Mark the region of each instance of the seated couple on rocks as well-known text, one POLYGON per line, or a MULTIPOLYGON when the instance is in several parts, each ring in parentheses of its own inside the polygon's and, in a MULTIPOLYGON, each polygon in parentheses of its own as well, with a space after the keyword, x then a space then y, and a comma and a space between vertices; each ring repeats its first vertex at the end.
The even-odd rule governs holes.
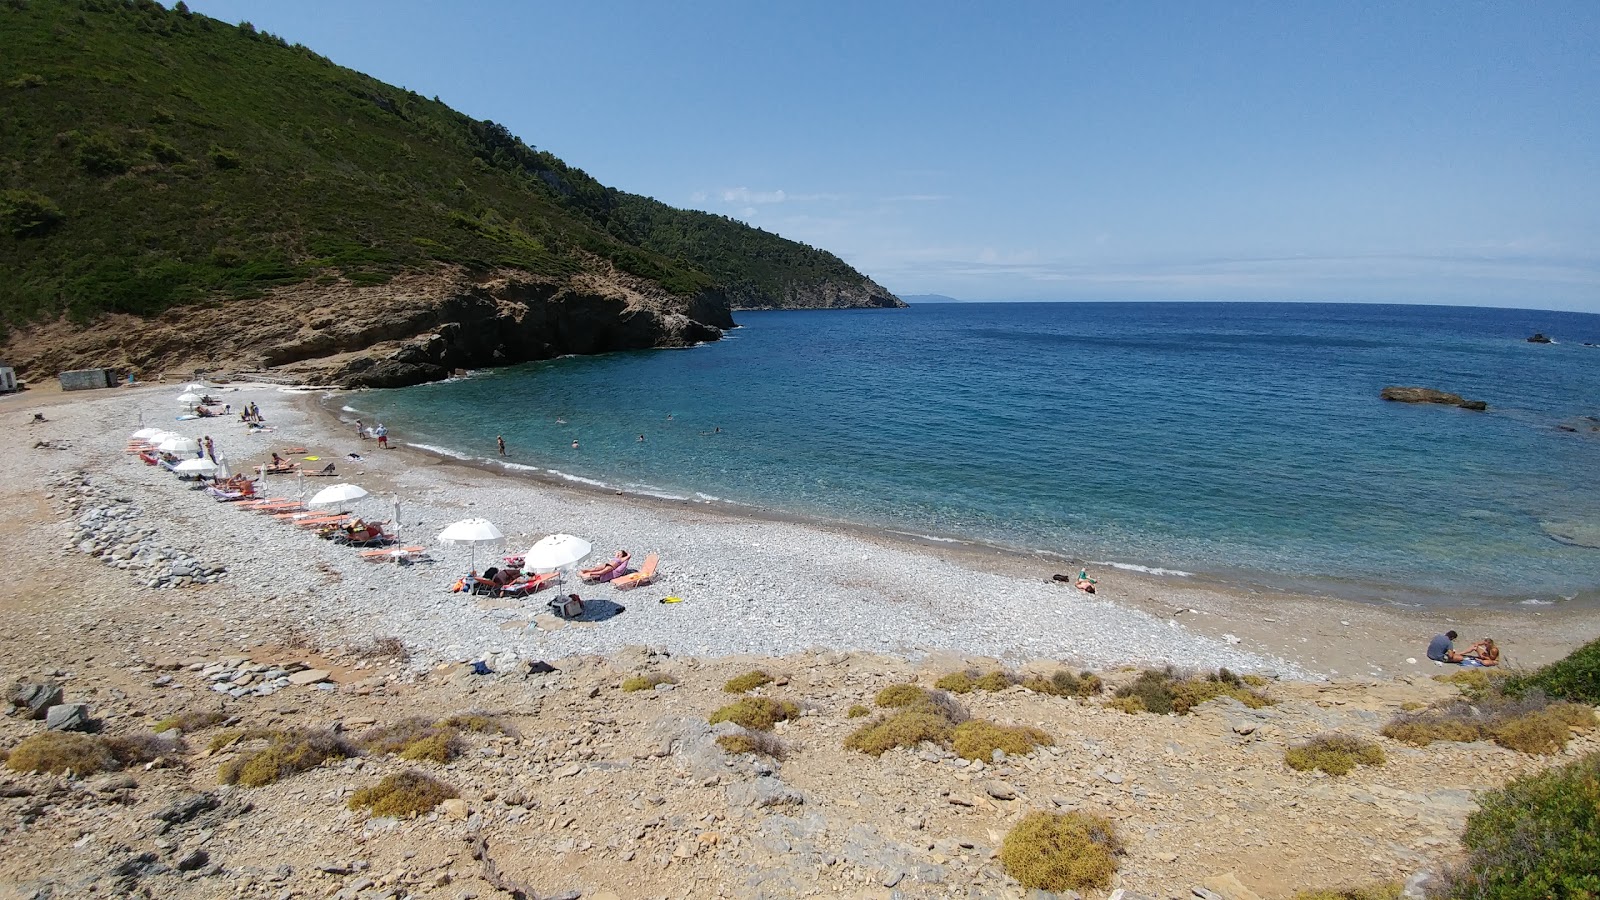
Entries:
POLYGON ((1490 638, 1484 638, 1470 646, 1467 650, 1460 652, 1453 650, 1453 643, 1459 634, 1452 630, 1443 634, 1437 635, 1431 640, 1427 652, 1428 658, 1437 662, 1457 664, 1467 666, 1493 667, 1498 665, 1500 660, 1500 652, 1494 640, 1490 638))

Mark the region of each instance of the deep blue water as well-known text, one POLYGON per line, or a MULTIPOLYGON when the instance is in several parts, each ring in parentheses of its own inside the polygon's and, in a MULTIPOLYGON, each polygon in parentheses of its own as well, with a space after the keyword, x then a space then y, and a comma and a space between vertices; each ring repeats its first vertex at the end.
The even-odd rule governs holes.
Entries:
POLYGON ((564 359, 478 373, 456 381, 345 398, 369 422, 381 417, 399 440, 490 458, 502 433, 513 461, 611 485, 687 497, 709 497, 804 515, 1110 562, 1218 575, 1235 581, 1408 602, 1600 598, 1600 550, 1560 542, 1557 533, 1600 545, 1600 433, 1569 433, 1556 427, 1600 415, 1600 346, 1600 316, 1561 312, 1416 306, 1186 303, 929 304, 904 311, 743 312, 725 340, 698 348, 564 359), (1489 402, 1487 413, 1380 401, 1379 390, 1389 384, 1431 386, 1489 402), (1535 330, 1554 336, 1556 345, 1528 344, 1535 330))

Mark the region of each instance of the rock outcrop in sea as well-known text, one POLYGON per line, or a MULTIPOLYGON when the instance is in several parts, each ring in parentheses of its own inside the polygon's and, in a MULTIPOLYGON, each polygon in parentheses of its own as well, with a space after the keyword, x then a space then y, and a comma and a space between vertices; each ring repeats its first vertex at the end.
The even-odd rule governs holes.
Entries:
POLYGON ((1411 403, 1431 403, 1457 406, 1469 410, 1482 411, 1487 409, 1487 402, 1479 400, 1467 400, 1458 395, 1430 388, 1410 386, 1387 386, 1381 392, 1382 400, 1411 403))

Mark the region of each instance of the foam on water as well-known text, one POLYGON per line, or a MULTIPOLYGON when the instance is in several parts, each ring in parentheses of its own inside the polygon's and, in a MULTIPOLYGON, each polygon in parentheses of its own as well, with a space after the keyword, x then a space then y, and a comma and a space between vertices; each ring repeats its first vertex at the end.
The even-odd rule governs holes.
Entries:
POLYGON ((1160 576, 1185 577, 1193 577, 1194 573, 1185 571, 1130 563, 1106 561, 1093 563, 1093 565, 1102 566, 1160 576))

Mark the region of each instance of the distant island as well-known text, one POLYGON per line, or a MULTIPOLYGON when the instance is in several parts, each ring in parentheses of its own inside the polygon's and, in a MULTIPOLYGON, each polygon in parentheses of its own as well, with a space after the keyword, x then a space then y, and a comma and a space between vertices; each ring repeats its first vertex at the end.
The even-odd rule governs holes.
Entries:
POLYGON ((453 371, 579 354, 699 343, 719 338, 738 308, 902 307, 903 301, 830 253, 721 216, 673 207, 607 186, 493 121, 472 119, 438 101, 369 77, 246 23, 231 25, 174 4, 40 0, 0 8, 0 174, 0 356, 28 377, 99 366, 136 372, 253 371, 295 381, 356 387, 397 386, 448 377, 453 371))
POLYGON ((944 295, 938 294, 923 294, 921 295, 906 295, 901 298, 909 304, 957 303, 968 302, 944 295))

